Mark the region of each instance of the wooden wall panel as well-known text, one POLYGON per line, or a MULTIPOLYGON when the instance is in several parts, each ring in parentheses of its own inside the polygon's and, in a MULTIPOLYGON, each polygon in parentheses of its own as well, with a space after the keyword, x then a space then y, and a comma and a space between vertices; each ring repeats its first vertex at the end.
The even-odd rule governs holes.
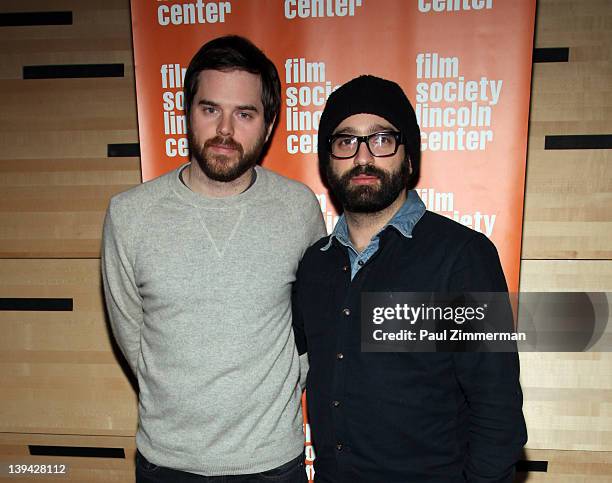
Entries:
POLYGON ((521 264, 521 276, 520 281, 521 291, 528 292, 577 292, 581 291, 596 292, 612 292, 612 260, 523 260, 521 264))
MULTIPOLYGON (((569 48, 568 62, 535 63, 533 72, 525 205, 521 279, 521 291, 612 291, 612 179, 610 167, 612 153, 611 149, 581 149, 559 150, 545 149, 546 136, 567 135, 612 134, 612 2, 605 0, 582 2, 575 0, 539 0, 535 44, 536 48, 569 48)), ((521 358, 522 378, 529 435, 527 458, 549 460, 548 473, 530 473, 527 481, 581 482, 612 481, 612 358, 610 353, 564 353, 550 354, 522 353, 521 358), (535 449, 579 450, 584 451, 535 451, 535 449)))
MULTIPOLYGON (((591 353, 521 353, 521 382, 524 393, 524 409, 529 435, 528 449, 545 449, 599 451, 612 452, 612 353, 591 353)), ((612 260, 523 260, 521 270, 521 290, 525 292, 569 292, 576 291, 599 292, 612 292, 612 260)), ((612 329, 608 321, 608 331, 612 329)), ((612 471, 608 475, 612 480, 612 471)))
POLYGON ((22 65, 71 64, 78 63, 126 63, 126 75, 133 77, 129 1, 123 0, 106 0, 102 2, 94 0, 29 0, 25 2, 18 0, 2 0, 1 12, 73 11, 73 26, 55 26, 15 27, 0 29, 0 57, 0 79, 21 79, 22 65))
POLYGON ((136 142, 135 131, 125 130, 78 130, 78 120, 76 120, 73 130, 41 131, 36 133, 36 142, 33 142, 32 132, 18 132, 0 133, 0 146, 8 145, 2 153, 3 159, 42 159, 51 160, 57 158, 75 158, 102 157, 107 155, 107 144, 136 142))
POLYGON ((0 295, 6 298, 73 298, 73 311, 0 311, 0 323, 3 335, 0 341, 0 385, 3 389, 0 401, 0 432, 133 435, 135 431, 136 411, 136 396, 113 351, 102 302, 99 260, 13 260, 0 260, 0 295))
POLYGON ((10 464, 21 463, 45 465, 64 464, 67 468, 67 473, 63 476, 55 476, 41 475, 33 477, 0 477, 0 482, 12 483, 16 481, 24 483, 39 483, 45 481, 72 483, 126 483, 134 481, 134 461, 136 448, 133 437, 75 436, 64 435, 10 434, 0 434, 0 468, 10 464), (29 445, 66 447, 105 448, 123 449, 124 457, 115 458, 99 457, 67 456, 30 456, 29 445))
POLYGON ((72 11, 73 25, 0 28, 0 90, 10 93, 3 103, 3 116, 0 122, 0 211, 0 257, 99 257, 101 226, 110 196, 140 182, 139 158, 107 158, 109 144, 138 143, 129 6, 128 0, 114 0, 106 2, 66 0, 58 1, 40 0, 24 1, 3 1, 2 12, 45 11, 72 11), (101 64, 118 63, 124 65, 124 77, 21 80, 23 66, 58 64, 101 64))
MULTIPOLYGON (((124 78, 89 78, 82 79, 0 80, 0 89, 4 92, 11 92, 11 96, 3 101, 3 106, 7 114, 0 119, 0 130, 4 133, 29 133, 43 131, 59 132, 66 131, 134 131, 136 124, 136 108, 132 80, 124 78)), ((2 154, 5 159, 10 157, 6 154, 2 154)))
POLYGON ((534 63, 532 89, 522 257, 526 259, 612 259, 612 179, 610 165, 612 158, 612 150, 575 149, 566 151, 544 149, 546 135, 612 134, 612 2, 605 0, 583 2, 576 0, 539 0, 535 40, 535 48, 569 47, 569 62, 534 63))
POLYGON ((528 448, 535 449, 585 450, 594 451, 612 451, 612 353, 522 353, 520 357, 521 361, 521 379, 524 395, 524 412, 528 427, 529 437, 528 448))
MULTIPOLYGON (((546 136, 561 135, 612 134, 612 64, 610 55, 612 42, 612 1, 590 1, 542 0, 538 2, 535 48, 569 47, 569 62, 534 63, 530 117, 521 279, 521 291, 612 291, 612 177, 609 172, 612 153, 609 149, 581 149, 559 150, 545 149, 546 136)), ((612 480, 612 358, 610 353, 522 353, 521 357, 522 381, 525 399, 524 409, 529 431, 527 458, 549 461, 548 473, 530 473, 527 481, 584 482, 612 480), (584 451, 536 451, 535 448, 584 451)))
POLYGON ((534 461, 544 461, 548 463, 546 472, 519 473, 515 481, 533 483, 547 482, 558 483, 610 483, 612 473, 612 452, 578 451, 559 451, 527 450, 524 458, 534 461))
POLYGON ((114 194, 127 189, 140 181, 139 158, 95 158, 80 159, 12 159, 0 160, 0 224, 3 228, 0 232, 0 257, 99 257, 101 227, 109 198, 114 194))

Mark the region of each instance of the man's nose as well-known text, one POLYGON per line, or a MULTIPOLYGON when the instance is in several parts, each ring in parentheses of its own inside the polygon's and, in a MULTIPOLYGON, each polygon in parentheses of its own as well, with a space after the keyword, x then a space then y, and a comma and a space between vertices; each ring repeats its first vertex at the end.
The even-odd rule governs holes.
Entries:
POLYGON ((364 165, 373 164, 374 160, 374 156, 370 152, 366 142, 361 142, 355 155, 354 160, 354 164, 357 166, 364 165))
POLYGON ((217 128, 217 134, 221 136, 232 136, 234 132, 233 125, 233 121, 231 113, 227 113, 223 112, 219 119, 219 122, 217 128))

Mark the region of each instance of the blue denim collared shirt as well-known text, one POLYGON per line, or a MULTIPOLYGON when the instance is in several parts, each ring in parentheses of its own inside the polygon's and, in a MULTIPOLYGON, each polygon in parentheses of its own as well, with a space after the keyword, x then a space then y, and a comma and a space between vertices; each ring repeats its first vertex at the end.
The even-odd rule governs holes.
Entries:
POLYGON ((371 240, 367 247, 361 252, 357 251, 352 244, 350 240, 347 223, 344 214, 340 216, 327 244, 320 249, 325 252, 331 245, 333 238, 343 245, 347 247, 351 266, 351 280, 363 265, 375 254, 379 247, 380 235, 387 227, 392 226, 402 234, 405 238, 411 238, 413 228, 426 211, 425 205, 414 190, 408 192, 407 200, 391 219, 371 240))

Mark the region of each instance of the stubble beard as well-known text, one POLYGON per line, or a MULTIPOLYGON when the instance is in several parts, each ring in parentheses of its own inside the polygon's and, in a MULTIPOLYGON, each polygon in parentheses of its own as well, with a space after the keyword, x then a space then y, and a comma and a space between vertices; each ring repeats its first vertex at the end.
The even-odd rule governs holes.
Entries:
POLYGON ((402 190, 406 188, 410 174, 409 162, 405 160, 396 171, 390 172, 371 165, 357 166, 340 176, 335 173, 331 167, 332 159, 326 166, 326 174, 332 192, 338 199, 345 211, 356 213, 374 213, 389 207, 398 197, 402 190), (351 178, 360 175, 370 175, 379 177, 379 183, 375 185, 351 185, 351 178))
POLYGON ((230 182, 236 180, 257 164, 260 158, 265 142, 265 135, 260 136, 252 148, 246 152, 241 144, 237 142, 231 137, 218 136, 206 140, 202 145, 189 128, 187 135, 189 151, 191 158, 195 160, 202 171, 209 179, 221 182, 230 182), (211 153, 210 148, 214 145, 222 146, 234 149, 236 153, 229 156, 216 153, 211 153))

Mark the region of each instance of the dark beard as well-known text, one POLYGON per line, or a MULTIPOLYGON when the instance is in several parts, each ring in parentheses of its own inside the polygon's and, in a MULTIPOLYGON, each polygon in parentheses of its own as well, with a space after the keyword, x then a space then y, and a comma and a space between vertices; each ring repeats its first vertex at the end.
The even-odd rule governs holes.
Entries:
POLYGON ((338 199, 345 211, 356 213, 375 213, 388 207, 397 199, 402 190, 406 188, 410 173, 409 162, 402 163, 398 170, 390 173, 371 165, 357 166, 339 177, 333 172, 330 161, 327 165, 326 170, 327 178, 332 192, 338 199), (380 184, 376 186, 350 186, 350 179, 358 175, 373 175, 379 178, 380 184))
POLYGON ((206 140, 203 145, 199 144, 190 129, 187 135, 188 141, 188 145, 191 158, 196 160, 200 168, 209 179, 221 182, 230 182, 237 179, 256 165, 260 158, 265 142, 265 137, 263 134, 256 142, 252 150, 245 152, 243 146, 230 137, 223 137, 219 136, 206 140), (207 154, 207 150, 213 145, 220 145, 232 148, 236 150, 238 154, 238 160, 234 164, 230 164, 230 157, 217 154, 213 155, 207 154))

